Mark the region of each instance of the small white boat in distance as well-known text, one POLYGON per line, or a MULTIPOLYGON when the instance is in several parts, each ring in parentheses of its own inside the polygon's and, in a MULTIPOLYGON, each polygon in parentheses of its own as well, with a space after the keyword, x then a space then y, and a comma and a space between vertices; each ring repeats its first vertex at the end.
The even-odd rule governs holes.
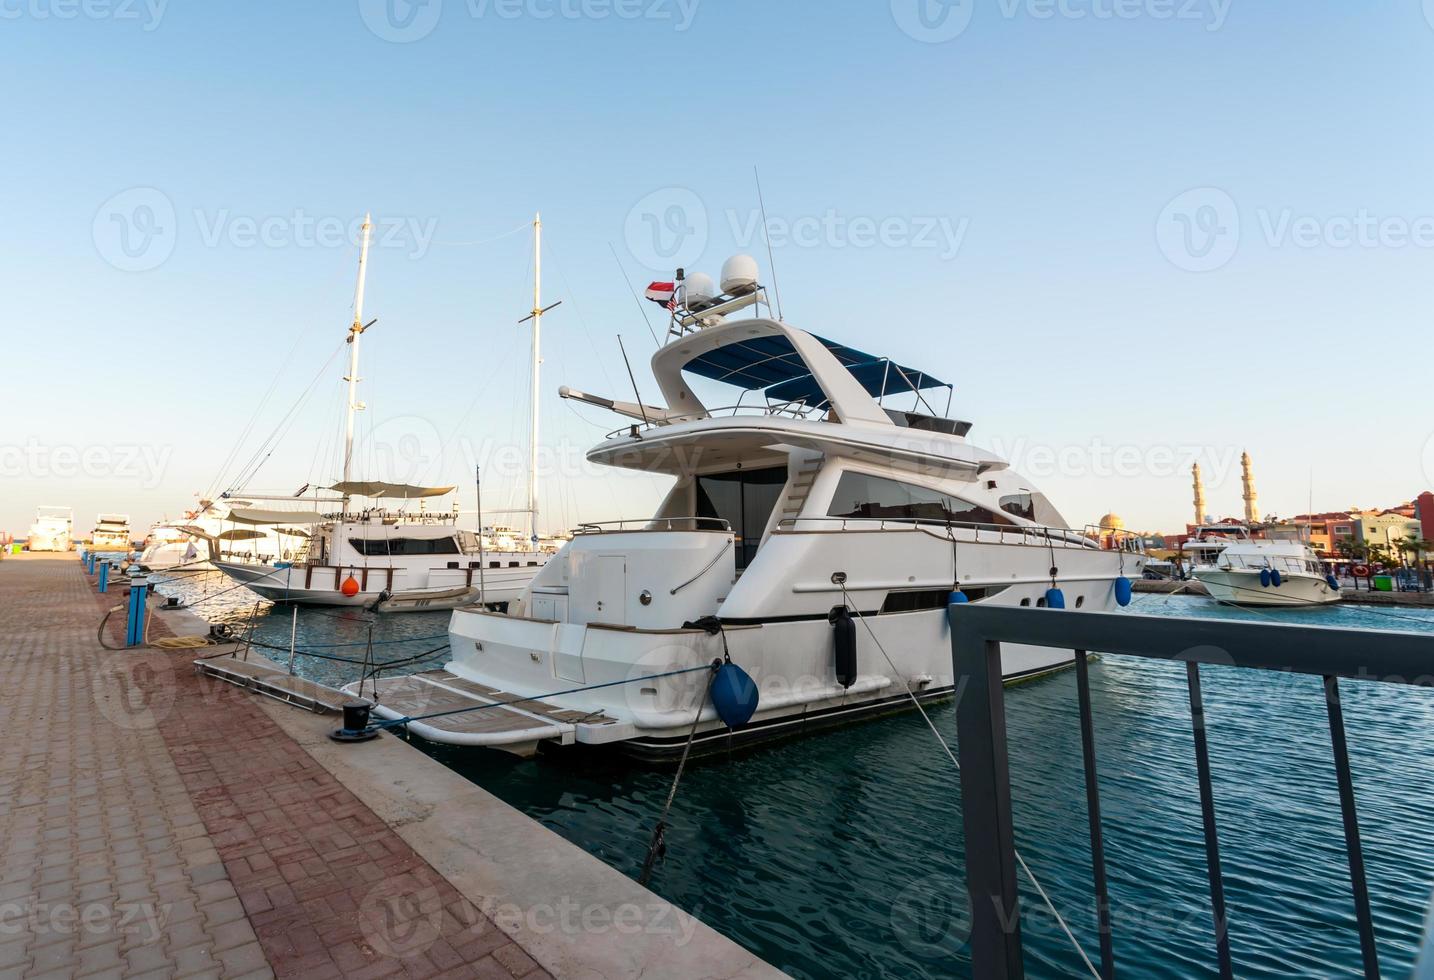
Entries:
POLYGON ((34 523, 30 527, 25 547, 31 552, 67 552, 73 550, 73 509, 69 507, 42 505, 37 510, 34 523))
POLYGON ((1259 525, 1219 524, 1199 527, 1185 547, 1195 558, 1193 573, 1216 601, 1237 605, 1269 607, 1287 607, 1321 605, 1340 601, 1342 594, 1337 580, 1329 574, 1307 543, 1308 528, 1302 526, 1273 524, 1259 525))
MULTIPOLYGON (((375 711, 429 740, 531 753, 540 744, 615 744, 642 756, 679 755, 695 730, 694 751, 810 731, 912 706, 912 698, 945 699, 955 692, 947 611, 952 598, 991 604, 1110 611, 1126 600, 1145 563, 1130 534, 1071 529, 1048 499, 1003 460, 967 442, 968 424, 935 410, 926 393, 949 386, 928 374, 814 335, 772 317, 728 318, 764 300, 753 259, 730 260, 719 296, 704 276, 680 284, 672 328, 651 365, 665 405, 625 403, 564 389, 565 396, 610 409, 627 421, 587 454, 593 463, 674 477, 667 496, 650 519, 586 524, 539 573, 507 616, 472 608, 455 610, 449 627, 453 660, 441 671, 381 680, 375 711), (761 696, 749 723, 733 733, 707 700, 707 666, 727 656, 752 677, 761 696), (739 389, 737 407, 722 409, 689 381, 698 378, 739 389), (465 703, 494 709, 425 722, 424 716, 465 703)), ((1001 655, 1005 679, 1032 678, 1073 664, 1073 650, 1006 645, 1001 655)))
POLYGON ((102 513, 97 516, 96 525, 91 535, 89 546, 89 551, 100 552, 130 552, 133 546, 128 515, 102 513))

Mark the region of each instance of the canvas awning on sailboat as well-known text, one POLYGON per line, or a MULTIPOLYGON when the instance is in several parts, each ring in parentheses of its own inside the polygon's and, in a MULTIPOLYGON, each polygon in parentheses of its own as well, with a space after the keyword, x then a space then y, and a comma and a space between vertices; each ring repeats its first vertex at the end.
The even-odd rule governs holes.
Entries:
POLYGON ((317 512, 250 508, 232 508, 223 520, 237 523, 256 525, 310 525, 324 523, 329 520, 317 512))
POLYGON ((453 492, 457 487, 426 487, 377 481, 349 481, 336 484, 326 489, 348 495, 395 499, 415 499, 442 496, 453 492))
POLYGON ((226 541, 230 542, 255 540, 263 538, 267 536, 262 532, 246 529, 233 529, 223 531, 216 536, 216 540, 226 541))

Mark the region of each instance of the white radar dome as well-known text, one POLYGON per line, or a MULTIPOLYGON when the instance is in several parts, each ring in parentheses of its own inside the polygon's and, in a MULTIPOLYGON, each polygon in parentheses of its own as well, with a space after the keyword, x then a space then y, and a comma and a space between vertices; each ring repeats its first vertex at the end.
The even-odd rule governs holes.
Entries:
POLYGON ((715 285, 711 277, 702 273, 691 273, 683 284, 683 294, 680 298, 684 306, 688 309, 696 312, 711 307, 717 294, 715 285))
POLYGON ((758 286, 758 262, 750 255, 737 255, 730 258, 724 263, 721 273, 721 287, 723 292, 732 296, 743 296, 754 292, 758 286))

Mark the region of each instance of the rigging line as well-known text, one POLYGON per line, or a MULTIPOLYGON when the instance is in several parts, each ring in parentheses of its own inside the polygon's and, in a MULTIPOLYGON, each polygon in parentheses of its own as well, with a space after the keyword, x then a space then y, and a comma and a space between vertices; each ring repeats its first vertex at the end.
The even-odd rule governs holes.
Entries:
POLYGON ((660 348, 661 344, 658 340, 654 330, 647 310, 642 304, 641 298, 637 295, 632 283, 611 241, 609 241, 609 248, 629 290, 647 326, 649 333, 653 340, 655 347, 660 348))
MULTIPOLYGON (((276 388, 284 367, 292 356, 303 334, 296 330, 294 340, 271 384, 269 389, 256 407, 239 439, 232 447, 228 456, 206 492, 205 497, 211 500, 219 488, 218 484, 225 482, 224 476, 243 443, 251 432, 270 396, 276 388)), ((352 309, 352 301, 348 306, 352 309)))
POLYGON ((552 265, 557 266, 557 273, 568 298, 567 302, 572 306, 589 345, 593 352, 595 360, 610 388, 615 387, 596 346, 579 302, 576 298, 576 294, 566 278, 565 271, 565 265, 560 259, 555 248, 549 242, 548 249, 552 265))
POLYGON ((754 177, 759 200, 759 207, 761 212, 764 237, 769 255, 769 268, 771 272, 773 284, 773 289, 777 305, 777 320, 782 321, 782 304, 778 282, 774 257, 761 185, 758 167, 754 165, 754 177))
MULTIPOLYGON (((862 623, 896 676, 900 679, 906 692, 955 768, 960 771, 960 763, 908 684, 905 677, 897 668, 867 620, 851 601, 844 582, 839 582, 844 601, 862 623)), ((1092 976, 1100 980, 1101 975, 1037 878, 1019 851, 1013 848, 1014 854, 1022 869, 1070 941, 1092 976)))
POLYGON ((294 416, 311 395, 320 380, 345 346, 345 342, 340 342, 289 410, 280 420, 274 429, 240 470, 241 477, 232 481, 232 486, 241 486, 256 473, 263 460, 272 452, 272 447, 265 453, 265 447, 275 440, 276 436, 294 416))
POLYGON ((219 483, 224 482, 224 476, 243 443, 247 439, 268 401, 276 389, 284 370, 303 336, 302 332, 295 330, 294 339, 274 375, 268 388, 254 410, 240 435, 231 448, 228 455, 208 487, 204 495, 206 499, 212 499, 219 483))
POLYGON ((525 221, 509 231, 484 239, 473 241, 452 241, 434 240, 429 244, 453 247, 464 247, 479 246, 499 241, 531 227, 531 221, 525 221))

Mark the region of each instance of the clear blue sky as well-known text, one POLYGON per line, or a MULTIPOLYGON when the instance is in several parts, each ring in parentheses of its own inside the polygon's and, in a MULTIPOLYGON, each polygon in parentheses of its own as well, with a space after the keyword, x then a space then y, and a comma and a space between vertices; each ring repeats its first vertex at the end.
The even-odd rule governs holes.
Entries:
MULTIPOLYGON (((625 397, 628 386, 614 336, 622 333, 649 399, 651 341, 609 246, 639 289, 677 258, 715 274, 728 253, 752 248, 753 164, 760 164, 787 320, 954 382, 954 413, 975 422, 974 441, 1012 456, 1078 525, 1114 508, 1134 527, 1173 529, 1189 517, 1188 462, 1201 460, 1212 511, 1238 509, 1238 452, 1251 451, 1266 512, 1398 504, 1434 482, 1428 397, 1434 214, 1434 133, 1429 124, 1434 29, 1419 2, 1260 4, 1221 0, 883 0, 831 3, 684 0, 355 0, 323 4, 6 0, 0 5, 5 151, 0 157, 3 347, 0 526, 23 532, 37 504, 73 504, 83 531, 99 509, 130 511, 138 525, 179 512, 217 478, 257 409, 241 459, 273 429, 339 344, 350 315, 355 248, 324 227, 373 212, 383 235, 371 258, 362 459, 367 475, 465 483, 473 459, 490 467, 489 507, 518 504, 527 409, 526 333, 515 324, 530 304, 527 220, 545 216, 545 297, 565 303, 545 321, 544 444, 571 461, 619 421, 556 398, 559 383, 625 397)), ((341 370, 333 363, 252 485, 283 489, 332 476, 341 370)), ((544 490, 548 525, 646 513, 660 484, 569 467, 544 490)))

